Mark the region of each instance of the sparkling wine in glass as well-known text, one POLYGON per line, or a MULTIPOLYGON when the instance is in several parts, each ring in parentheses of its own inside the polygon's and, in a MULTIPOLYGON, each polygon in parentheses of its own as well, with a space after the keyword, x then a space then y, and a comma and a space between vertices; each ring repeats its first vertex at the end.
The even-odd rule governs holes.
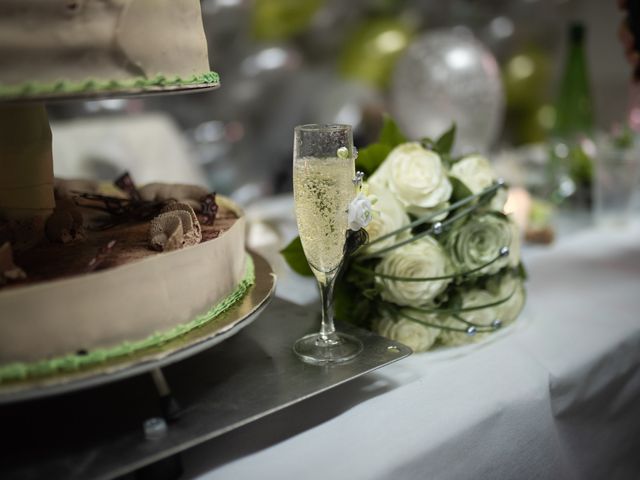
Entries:
POLYGON ((319 284, 322 307, 322 318, 320 332, 304 336, 294 344, 294 352, 305 362, 319 365, 343 362, 352 359, 362 351, 362 343, 355 337, 335 331, 332 306, 334 282, 343 258, 348 224, 348 208, 356 193, 353 181, 355 176, 355 161, 351 125, 311 125, 296 126, 294 133, 293 181, 296 218, 301 241, 308 263, 319 284))

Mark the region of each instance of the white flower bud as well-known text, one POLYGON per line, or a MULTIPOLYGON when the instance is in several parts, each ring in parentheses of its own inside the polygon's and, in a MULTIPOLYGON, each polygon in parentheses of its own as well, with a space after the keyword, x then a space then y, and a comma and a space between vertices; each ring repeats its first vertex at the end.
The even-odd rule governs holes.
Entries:
POLYGON ((348 222, 350 230, 357 231, 368 226, 372 218, 372 206, 370 200, 360 192, 356 197, 349 205, 348 214, 348 222))

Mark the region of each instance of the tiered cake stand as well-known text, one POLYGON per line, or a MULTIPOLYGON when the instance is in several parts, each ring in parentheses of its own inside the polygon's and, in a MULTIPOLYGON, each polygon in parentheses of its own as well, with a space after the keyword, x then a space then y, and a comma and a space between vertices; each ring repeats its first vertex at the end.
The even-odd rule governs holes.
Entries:
MULTIPOLYGON (((410 354, 408 347, 345 325, 339 327, 361 339, 365 348, 361 355, 349 363, 334 367, 314 367, 299 362, 290 348, 295 339, 317 329, 317 309, 302 308, 278 299, 264 312, 274 293, 276 280, 269 263, 253 253, 257 281, 240 303, 208 324, 166 344, 137 353, 126 358, 55 376, 22 380, 0 385, 0 421, 5 439, 10 439, 12 455, 0 470, 1 478, 110 478, 137 470, 148 478, 176 478, 180 470, 178 453, 200 443, 400 359, 410 354), (250 325, 263 312, 263 321, 250 325), (221 343, 242 330, 242 334, 221 343)), ((41 152, 34 166, 33 157, 13 158, 13 174, 25 176, 52 173, 50 134, 44 103, 116 97, 179 94, 209 91, 219 86, 217 79, 204 84, 97 90, 77 92, 44 92, 0 98, 0 150, 29 151, 35 146, 41 152)), ((52 191, 35 191, 40 202, 39 213, 44 219, 54 207, 52 191)), ((24 215, 20 208, 3 208, 0 203, 0 216, 24 215)))

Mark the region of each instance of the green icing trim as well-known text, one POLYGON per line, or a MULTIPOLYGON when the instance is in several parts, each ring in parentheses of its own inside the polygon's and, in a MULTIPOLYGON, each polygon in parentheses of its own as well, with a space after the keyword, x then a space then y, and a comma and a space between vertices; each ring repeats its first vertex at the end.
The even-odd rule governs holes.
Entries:
POLYGON ((16 85, 0 84, 0 97, 26 97, 51 94, 61 94, 84 93, 111 91, 125 89, 145 89, 153 87, 174 87, 206 84, 211 86, 218 85, 220 81, 219 76, 216 72, 211 71, 203 74, 187 77, 158 75, 153 78, 140 77, 129 80, 107 80, 87 79, 81 82, 72 82, 63 80, 52 83, 29 82, 16 85))
POLYGON ((97 349, 92 351, 85 355, 71 354, 51 359, 28 363, 20 362, 0 366, 0 383, 13 381, 24 380, 28 378, 46 376, 66 372, 72 372, 110 360, 129 355, 142 350, 162 345, 204 325, 225 312, 241 299, 255 282, 255 271, 252 258, 247 254, 245 272, 243 278, 235 290, 212 308, 189 322, 178 325, 167 331, 157 332, 142 340, 130 342, 126 341, 113 347, 97 349))

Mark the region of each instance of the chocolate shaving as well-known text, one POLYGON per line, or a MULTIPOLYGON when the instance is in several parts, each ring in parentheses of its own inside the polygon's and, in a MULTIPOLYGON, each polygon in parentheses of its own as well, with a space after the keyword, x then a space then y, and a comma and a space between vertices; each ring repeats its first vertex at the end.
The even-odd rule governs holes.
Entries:
POLYGON ((215 219, 218 212, 218 206, 216 202, 216 193, 214 192, 203 196, 200 201, 201 207, 201 211, 199 217, 201 223, 209 225, 213 225, 215 219))
POLYGON ((105 212, 112 216, 93 228, 97 230, 103 230, 131 221, 147 221, 159 214, 168 201, 136 201, 129 199, 97 194, 79 192, 75 192, 74 202, 80 207, 92 209, 105 212))
POLYGON ((107 244, 99 249, 97 253, 90 261, 87 265, 86 272, 91 272, 96 270, 105 261, 112 251, 116 243, 116 240, 110 240, 107 244))
POLYGON ((119 177, 114 181, 114 184, 128 195, 131 200, 137 202, 141 201, 141 196, 129 172, 125 172, 119 177))

